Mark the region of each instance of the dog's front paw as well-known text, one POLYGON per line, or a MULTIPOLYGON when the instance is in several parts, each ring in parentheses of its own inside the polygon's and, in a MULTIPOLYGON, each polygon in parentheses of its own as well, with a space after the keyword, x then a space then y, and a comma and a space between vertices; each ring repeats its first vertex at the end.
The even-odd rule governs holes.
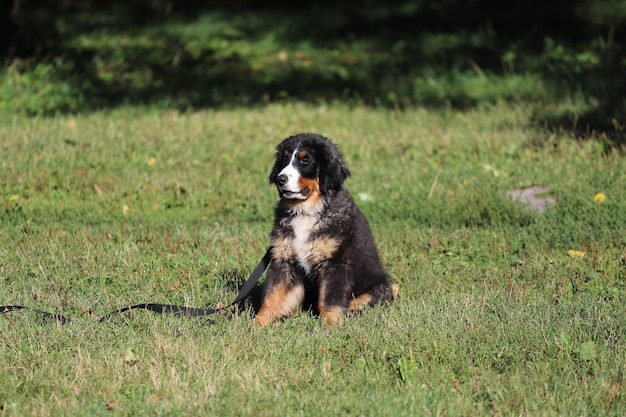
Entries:
POLYGON ((332 308, 330 309, 321 309, 321 316, 322 324, 324 328, 332 328, 336 327, 342 323, 344 318, 344 311, 340 308, 332 308))
POLYGON ((267 317, 263 315, 258 315, 253 319, 253 324, 255 328, 260 329, 265 327, 270 324, 271 324, 272 320, 270 317, 267 317))

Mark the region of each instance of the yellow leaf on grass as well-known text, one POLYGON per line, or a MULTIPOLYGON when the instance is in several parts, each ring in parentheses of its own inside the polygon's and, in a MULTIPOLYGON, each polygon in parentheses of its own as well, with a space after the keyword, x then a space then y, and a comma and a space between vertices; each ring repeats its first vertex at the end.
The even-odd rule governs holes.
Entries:
POLYGON ((570 250, 567 252, 570 257, 583 257, 585 256, 585 252, 584 251, 574 250, 570 250))
POLYGON ((605 194, 603 193, 598 193, 594 196, 594 200, 597 204, 601 204, 605 202, 606 198, 605 194))
POLYGON ((124 361, 129 364, 133 364, 133 363, 137 362, 138 358, 131 349, 127 349, 124 353, 124 361))
POLYGON ((122 210, 123 214, 126 215, 128 214, 130 210, 129 206, 125 205, 123 205, 122 210))
POLYGON ((14 202, 19 200, 20 196, 17 194, 10 196, 9 199, 10 202, 14 202))
POLYGON ((156 158, 152 157, 151 157, 147 159, 146 163, 151 166, 155 165, 157 161, 156 158))

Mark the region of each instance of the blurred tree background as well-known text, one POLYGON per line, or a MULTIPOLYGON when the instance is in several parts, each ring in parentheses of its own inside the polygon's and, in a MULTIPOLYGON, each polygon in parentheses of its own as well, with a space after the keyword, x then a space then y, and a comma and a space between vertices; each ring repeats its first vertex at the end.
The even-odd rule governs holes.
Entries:
POLYGON ((583 134, 598 131, 623 144, 626 121, 626 44, 624 40, 626 0, 532 0, 513 2, 490 0, 391 1, 369 0, 313 0, 303 4, 282 0, 223 0, 205 1, 177 0, 1 0, 0 32, 2 60, 0 107, 30 114, 48 114, 103 109, 131 103, 181 109, 250 105, 281 100, 328 101, 345 100, 367 105, 467 108, 484 102, 513 101, 533 103, 534 120, 549 126, 572 128, 583 134))

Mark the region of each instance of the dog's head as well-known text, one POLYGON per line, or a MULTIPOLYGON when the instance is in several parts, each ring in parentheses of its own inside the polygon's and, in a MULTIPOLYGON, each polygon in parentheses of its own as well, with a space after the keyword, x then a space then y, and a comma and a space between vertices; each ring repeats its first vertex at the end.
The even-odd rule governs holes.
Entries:
POLYGON ((321 196, 340 189, 345 179, 350 176, 350 172, 346 165, 340 152, 332 141, 320 135, 311 133, 302 133, 297 135, 289 137, 279 144, 276 149, 276 161, 269 177, 270 183, 276 185, 282 199, 291 200, 296 203, 300 200, 317 199, 321 196))

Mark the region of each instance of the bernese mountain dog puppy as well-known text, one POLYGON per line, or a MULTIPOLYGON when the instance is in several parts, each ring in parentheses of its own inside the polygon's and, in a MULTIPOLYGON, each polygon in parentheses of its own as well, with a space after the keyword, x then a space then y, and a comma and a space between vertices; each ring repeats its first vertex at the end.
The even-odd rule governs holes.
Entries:
POLYGON ((277 319, 294 313, 302 306, 305 296, 318 311, 325 327, 339 323, 348 311, 358 311, 381 302, 391 302, 397 296, 398 284, 390 285, 389 277, 381 263, 368 222, 358 208, 343 184, 350 173, 339 150, 332 141, 318 134, 302 133, 286 139, 276 147, 276 160, 269 178, 270 183, 276 185, 281 200, 275 210, 275 221, 271 236, 271 258, 261 306, 255 317, 255 325, 262 328, 277 319))

